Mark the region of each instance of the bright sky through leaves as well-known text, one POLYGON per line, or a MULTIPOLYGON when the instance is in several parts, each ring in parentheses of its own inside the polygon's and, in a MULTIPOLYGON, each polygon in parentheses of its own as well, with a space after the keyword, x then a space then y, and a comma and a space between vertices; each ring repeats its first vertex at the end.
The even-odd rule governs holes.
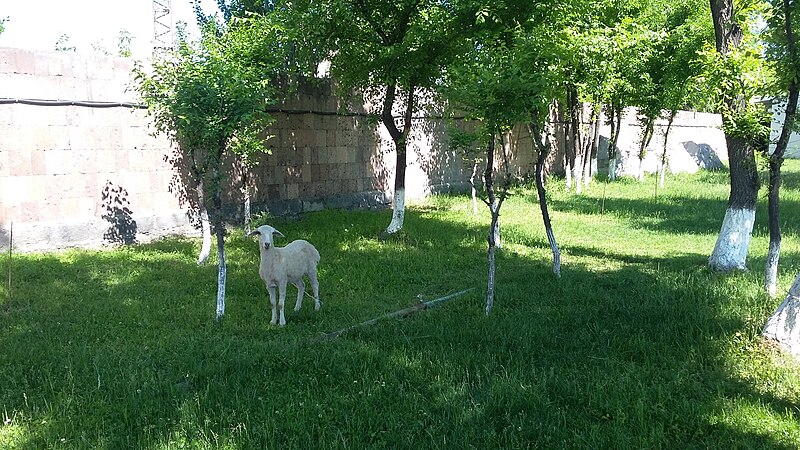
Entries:
MULTIPOLYGON (((118 54, 118 41, 121 30, 125 30, 133 36, 131 47, 134 58, 147 58, 150 54, 153 41, 153 9, 152 0, 133 0, 119 1, 97 0, 73 0, 12 1, 0 1, 0 18, 8 17, 4 31, 0 36, 0 46, 21 48, 33 50, 53 51, 60 36, 65 35, 69 38, 65 45, 76 47, 78 53, 87 54, 96 53, 98 47, 113 55, 118 54)), ((190 33, 195 34, 195 18, 190 0, 172 0, 173 21, 186 21, 190 33)), ((202 0, 202 5, 206 13, 217 11, 216 4, 213 0, 202 0)))

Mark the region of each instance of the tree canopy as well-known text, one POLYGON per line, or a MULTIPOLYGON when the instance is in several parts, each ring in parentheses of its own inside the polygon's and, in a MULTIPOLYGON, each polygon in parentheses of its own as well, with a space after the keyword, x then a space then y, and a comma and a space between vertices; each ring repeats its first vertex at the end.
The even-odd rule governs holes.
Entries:
POLYGON ((188 165, 190 179, 185 181, 194 185, 204 230, 204 242, 199 262, 203 262, 208 253, 210 238, 207 224, 206 203, 211 203, 214 213, 213 219, 217 236, 219 267, 217 313, 218 321, 224 314, 225 276, 224 228, 222 217, 222 157, 228 151, 238 153, 243 160, 250 160, 253 154, 266 150, 261 134, 271 118, 266 111, 266 106, 275 101, 276 92, 272 84, 275 74, 275 67, 280 65, 272 44, 278 40, 279 30, 261 18, 240 18, 223 25, 208 20, 202 27, 202 38, 197 42, 190 42, 180 32, 177 48, 154 61, 150 72, 140 67, 136 71, 137 87, 153 118, 157 130, 171 136, 178 145, 181 154, 174 161, 188 165), (206 191, 205 186, 211 186, 211 196, 206 191))

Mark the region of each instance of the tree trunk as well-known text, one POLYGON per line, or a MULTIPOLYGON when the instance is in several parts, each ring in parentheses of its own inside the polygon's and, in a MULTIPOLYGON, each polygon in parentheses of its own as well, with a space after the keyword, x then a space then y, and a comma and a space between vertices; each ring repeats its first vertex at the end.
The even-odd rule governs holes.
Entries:
POLYGON ((768 211, 769 233, 770 237, 765 272, 765 287, 770 296, 776 296, 778 267, 781 247, 780 204, 781 168, 784 158, 785 149, 787 145, 796 113, 798 98, 798 89, 796 83, 791 84, 789 101, 786 108, 783 129, 775 150, 769 158, 769 169, 770 173, 768 199, 768 211))
MULTIPOLYGON (((753 228, 759 183, 754 149, 752 143, 742 137, 725 135, 728 148, 731 188, 725 217, 716 243, 708 262, 710 269, 721 271, 746 270, 746 257, 753 228)), ((733 0, 710 0, 715 33, 717 51, 725 56, 742 42, 742 31, 734 20, 733 0)), ((728 97, 725 101, 727 106, 723 116, 723 123, 732 122, 732 115, 746 107, 744 99, 728 97)))
POLYGON ((221 177, 219 169, 217 167, 214 171, 215 184, 214 193, 214 202, 215 214, 214 221, 216 234, 218 257, 218 286, 216 312, 216 321, 219 322, 225 314, 226 269, 226 263, 224 241, 225 229, 222 215, 221 184, 221 177))
POLYGON ((478 166, 478 160, 476 157, 473 162, 472 172, 470 178, 473 215, 474 216, 478 216, 477 192, 475 185, 475 178, 477 174, 478 166))
POLYGON ((540 151, 538 156, 535 170, 536 172, 536 178, 537 192, 541 211, 544 225, 549 244, 553 255, 553 271, 557 279, 560 278, 560 252, 553 231, 546 199, 546 193, 544 185, 543 174, 545 160, 547 155, 547 151, 540 151))
POLYGON ((616 178, 617 162, 617 144, 621 128, 621 124, 623 113, 623 108, 612 105, 610 107, 610 118, 611 134, 608 146, 608 179, 613 182, 616 178))
POLYGON ((743 36, 742 30, 734 20, 734 9, 733 0, 710 0, 710 4, 715 32, 716 49, 720 53, 724 55, 729 53, 729 51, 739 45, 743 36))
POLYGON ((577 163, 576 159, 579 152, 580 144, 580 121, 578 109, 579 106, 577 90, 575 86, 570 86, 567 91, 567 99, 566 106, 569 117, 567 121, 566 145, 565 154, 566 161, 567 189, 571 190, 573 180, 576 185, 576 190, 580 193, 580 180, 576 169, 577 163))
POLYGON ((660 165, 659 182, 658 186, 663 188, 665 184, 665 180, 666 168, 668 161, 668 143, 669 135, 678 109, 671 109, 669 117, 667 126, 664 135, 664 143, 661 158, 660 165))
POLYGON ((778 342, 780 346, 792 354, 796 356, 800 357, 800 275, 799 273, 784 300, 773 315, 768 320, 762 332, 764 337, 778 342))
MULTIPOLYGON (((780 256, 781 244, 781 232, 779 218, 779 210, 781 178, 781 167, 784 160, 784 156, 795 121, 800 90, 795 77, 789 84, 787 103, 785 109, 785 120, 775 150, 769 157, 769 164, 770 176, 768 198, 768 215, 770 240, 765 272, 765 287, 770 296, 775 296, 777 288, 778 265, 780 256)), ((784 26, 788 53, 792 57, 793 61, 797 61, 797 53, 793 36, 790 0, 783 0, 784 26)), ((766 144, 766 153, 770 152, 766 144)))
POLYGON ((216 232, 217 238, 218 262, 218 287, 216 313, 216 321, 219 322, 225 314, 226 273, 226 261, 224 243, 224 224, 218 223, 216 232))
POLYGON ((496 248, 494 242, 494 233, 496 232, 497 222, 497 212, 496 206, 490 206, 490 211, 492 216, 489 235, 490 236, 489 241, 488 258, 489 262, 488 276, 487 299, 485 309, 485 313, 488 317, 494 304, 495 276, 495 258, 496 248))
POLYGON ((487 298, 485 310, 486 315, 489 315, 494 303, 495 281, 495 255, 497 243, 496 239, 499 233, 499 215, 504 197, 502 193, 499 199, 495 192, 494 181, 495 136, 493 132, 490 136, 487 151, 487 165, 484 174, 484 182, 487 193, 487 204, 490 210, 491 216, 491 220, 490 229, 488 235, 488 248, 489 267, 487 293, 487 298))
POLYGON ((560 251, 556 241, 551 222, 548 209, 544 184, 544 167, 546 159, 551 146, 541 143, 541 137, 542 135, 535 117, 529 128, 531 138, 534 142, 534 146, 537 150, 537 160, 535 170, 537 193, 545 229, 548 240, 553 256, 553 271, 557 279, 560 278, 560 251))
POLYGON ((243 207, 244 211, 244 219, 245 233, 249 234, 251 230, 252 223, 251 210, 251 200, 249 187, 244 187, 244 203, 243 207))
POLYGON ((383 123, 393 140, 396 150, 396 165, 394 189, 392 219, 386 230, 386 234, 394 234, 402 229, 404 221, 405 199, 405 177, 407 161, 407 140, 411 125, 412 115, 414 108, 414 85, 409 88, 404 117, 404 125, 402 130, 398 129, 392 113, 397 88, 396 84, 392 84, 387 87, 381 118, 383 123))
MULTIPOLYGON (((600 148, 600 116, 603 112, 603 103, 597 103, 596 110, 594 120, 594 137, 592 140, 592 163, 589 164, 590 168, 589 173, 590 177, 592 175, 591 164, 597 162, 597 152, 600 148)), ((594 170, 597 174, 597 167, 595 166, 594 170)), ((586 185, 590 184, 587 180, 586 185)))
POLYGON ((242 189, 243 201, 243 223, 244 221, 245 234, 249 234, 251 230, 251 201, 250 190, 248 184, 249 179, 248 174, 248 169, 243 163, 241 166, 242 189))
POLYGON ((211 230, 208 212, 205 202, 205 195, 204 182, 201 177, 198 181, 196 188, 196 192, 198 200, 199 216, 201 224, 202 234, 202 246, 198 257, 197 264, 200 265, 204 264, 210 254, 211 240, 211 230))
POLYGON ((731 189, 727 208, 719 236, 708 262, 709 267, 713 270, 725 272, 737 270, 746 270, 746 258, 755 219, 755 208, 759 183, 754 154, 753 146, 743 139, 736 137, 726 137, 729 154, 731 189))
POLYGON ((588 189, 592 175, 592 160, 594 155, 596 155, 596 144, 599 137, 599 120, 598 105, 592 105, 590 124, 586 134, 586 141, 584 154, 582 159, 583 165, 583 173, 584 187, 588 189))
POLYGON ((646 155, 647 148, 651 141, 653 133, 654 123, 654 118, 647 117, 644 124, 638 157, 639 162, 638 175, 637 177, 640 182, 644 179, 643 165, 643 161, 646 155))

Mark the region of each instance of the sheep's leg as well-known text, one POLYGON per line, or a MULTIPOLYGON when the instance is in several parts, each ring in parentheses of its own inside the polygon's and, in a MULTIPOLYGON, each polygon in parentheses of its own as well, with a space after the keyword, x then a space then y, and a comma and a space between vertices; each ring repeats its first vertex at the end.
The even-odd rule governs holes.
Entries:
POLYGON ((318 283, 317 275, 315 271, 313 271, 309 273, 309 277, 312 287, 315 304, 315 310, 318 310, 322 307, 319 300, 318 283))
POLYGON ((276 301, 276 294, 275 289, 277 288, 273 285, 268 285, 267 287, 269 294, 271 306, 271 319, 270 324, 274 326, 277 322, 276 301))
POLYGON ((305 285, 302 279, 299 279, 295 284, 298 290, 297 299, 294 310, 296 312, 300 310, 302 305, 303 296, 304 296, 305 285))
POLYGON ((279 311, 279 326, 285 326, 286 322, 284 312, 285 301, 286 295, 287 285, 287 281, 280 281, 279 288, 279 301, 278 305, 279 311))

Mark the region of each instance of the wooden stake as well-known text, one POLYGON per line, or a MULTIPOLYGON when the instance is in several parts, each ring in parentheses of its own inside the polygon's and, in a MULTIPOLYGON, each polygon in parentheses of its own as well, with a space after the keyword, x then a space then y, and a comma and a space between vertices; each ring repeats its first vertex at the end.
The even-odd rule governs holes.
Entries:
POLYGON ((475 289, 471 288, 456 293, 426 302, 421 301, 413 306, 372 319, 332 332, 326 334, 314 339, 314 342, 335 338, 347 332, 360 327, 377 324, 382 319, 405 317, 420 311, 433 308, 438 306, 444 302, 460 296, 475 289))
POLYGON ((9 251, 8 249, 8 277, 7 296, 7 300, 10 301, 12 297, 12 259, 13 237, 13 221, 10 224, 9 251))

